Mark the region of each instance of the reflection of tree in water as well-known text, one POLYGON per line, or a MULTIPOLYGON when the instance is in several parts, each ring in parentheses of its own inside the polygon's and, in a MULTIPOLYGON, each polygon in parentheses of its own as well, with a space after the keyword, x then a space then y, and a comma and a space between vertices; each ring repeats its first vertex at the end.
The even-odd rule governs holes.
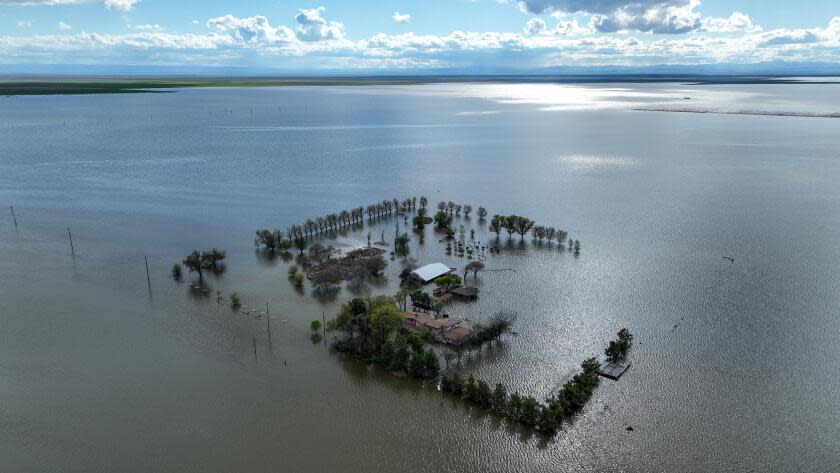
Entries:
POLYGON ((434 396, 439 396, 435 382, 429 382, 418 385, 417 380, 408 376, 402 375, 398 375, 382 369, 375 365, 371 365, 346 354, 334 352, 336 356, 340 358, 342 368, 350 374, 348 377, 354 385, 361 386, 374 385, 385 388, 393 394, 407 394, 412 396, 416 395, 419 388, 434 396))
POLYGON ((255 249, 255 256, 258 263, 265 267, 274 267, 279 262, 288 262, 292 260, 294 256, 290 251, 273 251, 263 248, 255 249))
POLYGON ((187 285, 187 293, 190 298, 196 300, 208 300, 211 294, 211 292, 215 294, 211 285, 208 284, 205 279, 205 281, 198 283, 192 282, 187 285))
POLYGON ((334 302, 340 292, 341 288, 340 286, 320 286, 311 291, 313 297, 320 303, 324 304, 334 302))

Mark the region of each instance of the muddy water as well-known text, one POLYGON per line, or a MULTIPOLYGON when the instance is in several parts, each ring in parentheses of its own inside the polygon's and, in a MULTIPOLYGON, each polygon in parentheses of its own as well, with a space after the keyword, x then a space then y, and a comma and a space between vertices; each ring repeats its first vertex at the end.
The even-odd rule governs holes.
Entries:
MULTIPOLYGON (((688 91, 714 105, 728 97, 747 103, 840 109, 840 96, 829 86, 750 86, 706 87, 635 85, 621 91, 577 90, 573 107, 561 107, 565 95, 540 104, 546 94, 460 85, 423 87, 192 90, 148 95, 8 98, 0 100, 0 199, 15 206, 19 227, 4 219, 0 232, 0 461, 3 471, 522 471, 831 470, 840 467, 836 444, 840 422, 837 307, 840 300, 840 203, 837 123, 828 119, 677 114, 629 111, 615 104, 688 91), (598 354, 617 328, 628 327, 637 335, 631 371, 618 383, 604 382, 584 412, 553 439, 541 439, 441 395, 431 386, 389 375, 337 355, 309 336, 309 321, 334 314, 339 303, 359 294, 395 293, 399 260, 391 261, 383 279, 324 298, 292 288, 285 277, 289 261, 268 258, 253 248, 253 231, 381 199, 418 195, 486 206, 491 213, 519 213, 570 232, 585 248, 578 258, 559 247, 501 235, 502 255, 488 255, 489 270, 470 282, 482 290, 478 303, 451 305, 452 314, 475 324, 501 310, 517 313, 516 336, 463 362, 463 369, 541 398, 563 383, 583 358, 598 354), (169 267, 192 249, 216 246, 228 250, 227 272, 208 278, 209 293, 170 280, 169 267), (214 290, 237 291, 253 314, 245 315, 215 301, 214 290), (268 345, 266 318, 255 319, 270 303, 272 346, 268 345), (147 288, 143 256, 149 257, 152 291, 147 288), (72 230, 77 257, 71 257, 66 227, 72 230)), ((398 219, 383 219, 327 238, 344 249, 364 243, 368 231, 390 239, 398 219)), ((465 259, 447 255, 430 228, 422 242, 412 237, 412 258, 464 267, 465 259)), ((475 215, 455 220, 484 243, 495 239, 475 215)))

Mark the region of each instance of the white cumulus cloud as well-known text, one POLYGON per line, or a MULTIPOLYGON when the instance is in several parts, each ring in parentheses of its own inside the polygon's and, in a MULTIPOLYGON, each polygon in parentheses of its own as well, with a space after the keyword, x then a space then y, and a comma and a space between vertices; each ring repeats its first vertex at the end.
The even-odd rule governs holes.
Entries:
POLYGON ((405 24, 410 22, 411 20, 411 15, 409 14, 403 14, 398 11, 392 15, 392 18, 395 22, 405 24))
POLYGON ((324 7, 310 9, 300 9, 295 19, 298 24, 296 31, 297 37, 303 41, 313 41, 338 40, 344 38, 343 23, 332 21, 328 21, 321 15, 325 11, 324 7))
POLYGON ((132 10, 135 5, 142 0, 0 0, 0 5, 16 5, 27 6, 42 5, 46 6, 55 5, 67 5, 87 3, 102 3, 107 9, 126 12, 132 10))
POLYGON ((207 26, 214 29, 228 34, 238 41, 246 43, 287 43, 293 39, 294 35, 289 28, 282 26, 276 28, 271 25, 267 17, 263 16, 258 16, 243 18, 235 17, 229 14, 224 16, 211 19, 207 21, 207 26))

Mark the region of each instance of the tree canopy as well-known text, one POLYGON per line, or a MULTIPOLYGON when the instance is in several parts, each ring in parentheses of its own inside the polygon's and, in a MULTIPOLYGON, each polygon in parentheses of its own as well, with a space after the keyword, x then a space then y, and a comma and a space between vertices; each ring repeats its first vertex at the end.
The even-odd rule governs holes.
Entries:
POLYGON ((197 272, 200 280, 203 279, 203 271, 213 269, 220 269, 219 263, 226 258, 225 252, 217 249, 210 249, 212 250, 202 251, 195 250, 182 261, 183 265, 188 268, 190 272, 197 272))

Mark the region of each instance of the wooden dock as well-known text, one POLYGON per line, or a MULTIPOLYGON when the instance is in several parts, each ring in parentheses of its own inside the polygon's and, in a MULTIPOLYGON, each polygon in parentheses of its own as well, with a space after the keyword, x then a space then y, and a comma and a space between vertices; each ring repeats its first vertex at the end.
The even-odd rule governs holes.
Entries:
POLYGON ((598 374, 604 377, 614 380, 618 380, 627 370, 631 366, 631 362, 610 362, 606 361, 601 363, 598 370, 598 374))

